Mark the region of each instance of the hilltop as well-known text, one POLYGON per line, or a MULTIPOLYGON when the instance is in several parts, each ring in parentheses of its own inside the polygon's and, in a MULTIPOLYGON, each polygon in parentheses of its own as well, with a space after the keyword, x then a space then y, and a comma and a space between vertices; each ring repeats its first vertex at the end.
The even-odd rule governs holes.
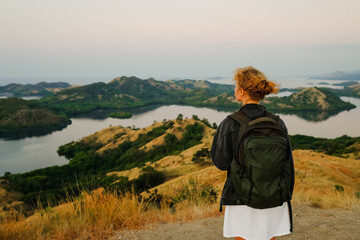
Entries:
POLYGON ((3 86, 0 86, 0 95, 11 96, 19 97, 26 96, 46 96, 51 95, 63 89, 71 87, 71 85, 65 82, 54 82, 50 83, 46 82, 40 82, 36 84, 16 84, 14 83, 3 86))
POLYGON ((336 95, 324 88, 310 87, 294 93, 287 97, 278 98, 276 97, 264 99, 263 103, 271 109, 284 111, 285 109, 290 110, 301 110, 299 111, 307 110, 330 111, 348 110, 355 107, 354 105, 348 102, 343 101, 336 95))
MULTIPOLYGON (((289 239, 293 240, 314 239, 324 240, 322 239, 333 240, 341 239, 352 240, 357 240, 360 234, 359 221, 360 213, 357 211, 353 211, 338 209, 323 209, 315 208, 305 204, 293 204, 293 210, 294 232, 290 235, 283 236, 275 238, 281 240, 289 239)), ((113 240, 119 239, 136 240, 144 240, 149 239, 166 240, 199 239, 200 235, 204 239, 210 240, 229 239, 222 236, 224 216, 214 216, 195 220, 187 222, 183 221, 179 222, 171 222, 159 224, 150 224, 141 229, 127 229, 117 232, 114 236, 109 239, 113 240)))

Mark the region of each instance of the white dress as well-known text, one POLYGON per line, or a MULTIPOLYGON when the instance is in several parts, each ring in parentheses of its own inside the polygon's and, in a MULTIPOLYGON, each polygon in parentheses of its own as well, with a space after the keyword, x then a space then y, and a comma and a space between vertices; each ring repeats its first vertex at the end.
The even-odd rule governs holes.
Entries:
POLYGON ((290 233, 290 221, 289 216, 288 205, 286 201, 282 206, 272 208, 264 209, 257 209, 251 208, 245 205, 226 205, 225 210, 223 232, 223 237, 241 237, 247 240, 268 240, 273 237, 278 236, 285 235, 290 233))

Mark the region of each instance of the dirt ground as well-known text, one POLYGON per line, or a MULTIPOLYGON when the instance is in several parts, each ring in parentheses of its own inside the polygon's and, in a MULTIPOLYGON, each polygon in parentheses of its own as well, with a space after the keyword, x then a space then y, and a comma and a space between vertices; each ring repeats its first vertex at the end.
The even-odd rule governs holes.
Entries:
MULTIPOLYGON (((290 235, 278 237, 277 240, 284 240, 288 239, 301 240, 305 239, 324 240, 340 239, 345 240, 356 240, 360 239, 360 211, 353 211, 338 209, 319 209, 303 204, 297 204, 293 206, 294 218, 294 232, 290 235)), ((135 240, 178 240, 199 239, 210 240, 227 239, 222 236, 223 216, 213 218, 202 219, 191 222, 164 223, 162 224, 152 225, 140 230, 124 230, 113 236, 112 240, 118 239, 135 240)))

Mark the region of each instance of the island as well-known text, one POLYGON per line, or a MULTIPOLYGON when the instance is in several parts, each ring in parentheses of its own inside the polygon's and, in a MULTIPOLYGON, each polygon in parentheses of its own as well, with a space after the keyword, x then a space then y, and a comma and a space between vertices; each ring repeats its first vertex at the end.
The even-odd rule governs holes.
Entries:
POLYGON ((335 94, 341 96, 352 97, 356 98, 360 98, 360 85, 359 83, 355 83, 350 85, 345 85, 343 89, 328 89, 326 90, 330 91, 335 94))
MULTIPOLYGON (((234 98, 234 86, 225 84, 217 84, 209 82, 205 80, 180 80, 158 81, 152 78, 143 80, 136 77, 127 77, 123 76, 115 79, 108 83, 101 82, 74 88, 65 89, 49 97, 39 100, 40 103, 46 108, 54 111, 72 116, 102 109, 118 109, 118 111, 146 106, 176 104, 215 108, 224 111, 233 111, 239 108, 241 104, 234 98)), ((348 110, 355 107, 353 104, 343 101, 332 92, 324 88, 311 87, 293 93, 290 97, 268 97, 262 102, 270 111, 279 112, 287 112, 291 113, 303 111, 328 111, 326 112, 348 110)))
POLYGON ((119 112, 114 112, 110 114, 109 113, 109 117, 116 118, 124 119, 129 118, 131 118, 132 114, 131 112, 121 111, 117 111, 119 112))
POLYGON ((0 99, 0 138, 20 138, 26 136, 34 136, 43 135, 47 133, 51 132, 55 130, 59 130, 65 127, 72 122, 68 117, 63 115, 59 115, 41 107, 37 101, 28 101, 18 98, 14 97, 10 98, 0 99))
POLYGON ((4 86, 0 86, 0 96, 20 97, 29 96, 38 96, 42 97, 52 95, 56 92, 57 92, 63 89, 71 87, 72 86, 68 83, 64 82, 54 82, 50 83, 46 82, 40 82, 36 84, 20 84, 12 83, 4 86))

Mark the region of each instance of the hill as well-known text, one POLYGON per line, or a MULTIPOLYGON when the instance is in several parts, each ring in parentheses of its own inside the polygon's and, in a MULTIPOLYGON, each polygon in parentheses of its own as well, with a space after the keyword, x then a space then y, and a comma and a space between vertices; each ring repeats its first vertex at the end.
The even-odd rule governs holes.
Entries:
MULTIPOLYGON (((118 77, 108 83, 101 82, 74 88, 65 89, 52 96, 39 101, 44 107, 57 112, 61 112, 70 115, 85 113, 101 109, 108 109, 112 111, 119 109, 127 110, 133 108, 158 104, 162 105, 167 104, 177 104, 215 108, 220 110, 233 111, 241 105, 235 99, 232 85, 216 84, 203 80, 199 81, 193 80, 183 80, 157 81, 151 78, 144 80, 134 77, 118 77)), ((330 116, 334 112, 350 109, 356 106, 345 102, 335 95, 327 90, 322 88, 309 88, 298 92, 294 93, 289 97, 278 97, 268 98, 262 102, 270 111, 294 113, 303 115, 299 112, 303 110, 328 112, 330 116)))
MULTIPOLYGON (((323 88, 311 87, 293 93, 289 96, 283 97, 267 97, 260 103, 263 105, 270 111, 275 113, 294 114, 309 121, 321 121, 342 111, 351 109, 356 107, 356 106, 348 102, 343 101, 335 94, 328 89, 323 88)), ((232 93, 224 93, 205 100, 199 105, 208 106, 214 106, 218 108, 228 107, 229 108, 233 107, 234 109, 239 105, 232 93)))
POLYGON ((41 100, 41 103, 47 108, 52 109, 58 112, 64 112, 71 115, 89 112, 98 109, 125 109, 157 104, 186 104, 191 105, 190 103, 199 101, 206 96, 214 96, 224 91, 231 92, 233 87, 229 85, 214 84, 207 81, 184 80, 180 81, 157 81, 151 78, 143 80, 135 77, 118 77, 108 83, 101 82, 83 86, 63 90, 50 97, 41 100))
POLYGON ((324 88, 310 87, 294 93, 288 97, 276 98, 278 97, 268 98, 262 102, 271 109, 276 110, 284 111, 285 109, 299 111, 307 110, 330 111, 347 110, 355 107, 353 104, 343 101, 337 96, 331 92, 324 88))
MULTIPOLYGON (((4 196, 12 196, 10 200, 5 200, 2 214, 7 220, 0 225, 0 236, 14 236, 18 239, 30 239, 34 231, 43 233, 44 238, 88 238, 90 233, 93 238, 101 238, 108 235, 117 229, 127 228, 138 228, 150 223, 186 220, 218 215, 218 201, 227 173, 218 170, 212 165, 209 155, 213 135, 215 131, 206 120, 184 119, 179 115, 177 119, 157 122, 143 129, 134 129, 117 126, 109 127, 76 141, 60 146, 58 152, 70 159, 67 165, 44 168, 21 174, 6 173, 3 179, 4 196), (13 212, 15 217, 6 218, 12 206, 20 206, 19 200, 25 201, 25 206, 41 207, 38 211, 28 213, 31 217, 26 218, 18 212, 13 212)), ((305 204, 318 208, 341 208, 358 211, 360 204, 359 196, 360 188, 360 161, 355 160, 359 139, 344 138, 336 140, 345 143, 338 148, 353 148, 354 155, 347 153, 342 157, 332 156, 312 150, 297 150, 293 151, 296 173, 294 203, 305 204)), ((318 144, 333 145, 330 139, 317 139, 302 137, 291 137, 293 145, 299 148, 307 148, 308 144, 318 144)), ((344 152, 333 151, 329 154, 340 154, 344 152)))
MULTIPOLYGON (((210 163, 209 150, 215 129, 209 127, 205 120, 179 118, 174 120, 159 122, 142 129, 133 129, 116 126, 103 129, 78 141, 64 145, 59 148, 59 153, 70 159, 69 164, 41 169, 22 174, 7 173, 3 178, 0 194, 8 198, 2 200, 3 206, 0 213, 5 221, 0 219, 0 235, 8 239, 32 239, 41 231, 43 239, 67 239, 102 238, 122 229, 137 229, 154 223, 178 221, 188 221, 200 218, 218 216, 218 201, 227 173, 218 170, 210 163), (28 212, 31 216, 22 215, 21 211, 29 205, 36 206, 39 200, 43 207, 34 212, 28 212)), ((330 211, 319 211, 318 209, 342 208, 348 211, 359 211, 360 173, 360 162, 351 156, 346 158, 333 156, 311 150, 293 150, 296 173, 295 191, 293 200, 296 220, 300 210, 320 214, 324 214, 330 211)), ((314 142, 314 139, 294 138, 294 146, 306 148, 306 142, 314 142)), ((357 146, 358 140, 349 140, 345 147, 357 146)), ((314 218, 321 216, 310 214, 314 218)))
POLYGON ((356 83, 355 84, 347 85, 342 89, 328 89, 328 91, 330 91, 337 95, 341 96, 345 96, 350 97, 360 98, 360 84, 356 83))
POLYGON ((66 88, 70 87, 71 85, 65 82, 54 82, 50 83, 46 82, 40 82, 36 84, 14 84, 16 83, 9 84, 5 86, 0 86, 0 95, 20 97, 25 96, 47 96, 66 88))
POLYGON ((70 119, 66 117, 55 114, 48 110, 42 108, 37 102, 33 101, 27 101, 22 99, 16 98, 8 98, 4 99, 0 99, 0 137, 12 138, 16 138, 24 136, 30 136, 47 133, 53 131, 57 129, 61 129, 71 123, 70 119))

